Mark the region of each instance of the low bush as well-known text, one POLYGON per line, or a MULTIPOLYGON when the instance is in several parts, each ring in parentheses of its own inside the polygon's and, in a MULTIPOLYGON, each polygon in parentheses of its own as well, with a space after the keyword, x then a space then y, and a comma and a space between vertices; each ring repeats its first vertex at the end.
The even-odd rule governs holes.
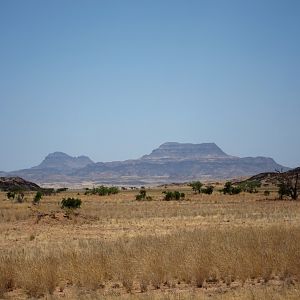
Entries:
POLYGON ((201 190, 202 193, 210 195, 213 193, 214 187, 211 185, 209 185, 207 186, 201 190))
POLYGON ((136 195, 136 200, 140 201, 144 200, 148 200, 148 201, 152 200, 152 197, 151 196, 147 196, 147 193, 145 189, 144 188, 140 188, 142 189, 140 190, 138 195, 136 195))
POLYGON ((16 195, 16 194, 17 193, 13 192, 10 191, 6 193, 8 199, 10 200, 14 200, 16 195))
POLYGON ((252 180, 254 181, 247 181, 243 182, 238 185, 241 189, 242 191, 250 193, 257 193, 258 191, 257 189, 261 187, 261 182, 257 180, 252 180))
POLYGON ((233 187, 232 182, 228 181, 230 182, 226 182, 224 187, 222 191, 225 195, 226 194, 232 195, 239 194, 242 190, 240 186, 234 186, 233 187))
POLYGON ((168 201, 173 200, 180 200, 185 198, 185 194, 183 193, 181 193, 177 191, 164 191, 163 194, 165 194, 164 199, 164 200, 168 201))
POLYGON ((42 197, 42 192, 40 191, 38 191, 35 195, 33 199, 33 204, 35 205, 39 204, 42 197))
POLYGON ((64 192, 68 190, 68 188, 58 188, 58 190, 57 188, 55 192, 58 193, 64 192))
POLYGON ((75 209, 80 208, 80 207, 82 203, 81 199, 75 198, 63 198, 63 200, 61 202, 61 208, 75 209))

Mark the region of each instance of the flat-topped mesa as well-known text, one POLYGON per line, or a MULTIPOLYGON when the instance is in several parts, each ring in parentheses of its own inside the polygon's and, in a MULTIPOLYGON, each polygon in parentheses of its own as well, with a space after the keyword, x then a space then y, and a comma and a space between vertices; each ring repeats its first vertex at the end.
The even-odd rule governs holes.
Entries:
POLYGON ((157 149, 153 150, 151 154, 145 155, 140 159, 145 160, 195 160, 199 159, 220 158, 226 158, 231 157, 224 152, 214 143, 204 143, 198 144, 186 143, 168 142, 161 145, 157 149))
POLYGON ((82 168, 90 164, 93 164, 93 162, 89 157, 85 156, 73 157, 66 154, 62 152, 55 152, 48 155, 47 155, 45 159, 41 162, 41 164, 34 168, 41 169, 49 168, 64 169, 77 169, 82 168))

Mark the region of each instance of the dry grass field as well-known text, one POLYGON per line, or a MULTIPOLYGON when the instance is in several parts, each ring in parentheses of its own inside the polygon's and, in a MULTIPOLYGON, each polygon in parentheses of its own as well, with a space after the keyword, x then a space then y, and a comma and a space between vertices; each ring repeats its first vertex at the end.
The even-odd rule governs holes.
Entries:
POLYGON ((163 201, 162 188, 154 188, 146 191, 154 201, 136 201, 135 196, 138 191, 123 191, 116 195, 104 196, 84 195, 83 191, 70 191, 50 196, 44 196, 39 206, 32 206, 33 193, 26 193, 26 203, 13 203, 7 199, 5 193, 0 193, 0 298, 11 299, 43 298, 48 299, 213 299, 300 299, 300 202, 274 200, 277 196, 274 191, 267 197, 261 192, 255 194, 223 195, 217 192, 212 195, 204 195, 194 194, 188 186, 175 187, 171 186, 169 190, 176 189, 186 193, 186 198, 182 201, 163 201), (59 204, 63 197, 79 197, 82 201, 82 206, 77 212, 66 216, 59 204))

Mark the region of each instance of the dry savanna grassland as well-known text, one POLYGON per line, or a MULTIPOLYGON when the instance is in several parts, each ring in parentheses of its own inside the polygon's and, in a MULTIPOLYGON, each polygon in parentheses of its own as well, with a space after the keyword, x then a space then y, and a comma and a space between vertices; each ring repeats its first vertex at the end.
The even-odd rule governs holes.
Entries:
POLYGON ((167 188, 163 187, 147 189, 147 195, 151 196, 153 200, 137 201, 135 197, 139 190, 122 190, 117 194, 108 196, 84 195, 84 191, 69 191, 42 197, 39 205, 32 205, 34 193, 26 192, 24 203, 16 203, 7 199, 6 193, 0 192, 0 298, 7 299, 43 298, 48 299, 246 299, 300 299, 300 203, 296 201, 276 200, 277 195, 275 190, 266 196, 262 190, 255 194, 243 193, 236 195, 224 195, 216 191, 211 195, 195 194, 188 185, 168 186, 167 190, 177 190, 185 193, 185 199, 178 201, 164 201, 162 192, 167 188), (63 197, 73 197, 82 199, 81 208, 71 212, 61 209, 60 204, 63 197))

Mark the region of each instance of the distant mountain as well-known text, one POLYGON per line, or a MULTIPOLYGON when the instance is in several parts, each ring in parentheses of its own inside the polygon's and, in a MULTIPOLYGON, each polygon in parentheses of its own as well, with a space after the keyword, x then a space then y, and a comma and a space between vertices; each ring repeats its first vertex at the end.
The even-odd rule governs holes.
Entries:
POLYGON ((95 183, 139 185, 175 182, 182 182, 199 179, 222 179, 253 175, 263 172, 270 172, 280 169, 286 170, 288 169, 276 163, 272 158, 262 157, 250 157, 242 158, 231 156, 222 151, 216 144, 212 143, 193 144, 169 142, 162 145, 152 151, 149 155, 145 155, 138 159, 102 163, 104 162, 95 163, 86 156, 73 157, 61 152, 56 152, 48 155, 40 165, 32 168, 8 173, 11 176, 20 176, 28 180, 32 180, 41 184, 54 183, 71 183, 91 182, 95 183))
POLYGON ((56 152, 49 154, 41 163, 41 164, 36 167, 33 168, 38 169, 54 169, 60 171, 67 172, 71 170, 78 169, 85 167, 90 164, 94 163, 89 157, 85 156, 73 157, 66 154, 62 152, 56 152))
POLYGON ((221 150, 215 143, 205 143, 199 144, 183 143, 169 142, 163 144, 156 149, 152 151, 151 155, 146 155, 141 158, 143 160, 193 160, 215 158, 224 158, 229 156, 221 150))

